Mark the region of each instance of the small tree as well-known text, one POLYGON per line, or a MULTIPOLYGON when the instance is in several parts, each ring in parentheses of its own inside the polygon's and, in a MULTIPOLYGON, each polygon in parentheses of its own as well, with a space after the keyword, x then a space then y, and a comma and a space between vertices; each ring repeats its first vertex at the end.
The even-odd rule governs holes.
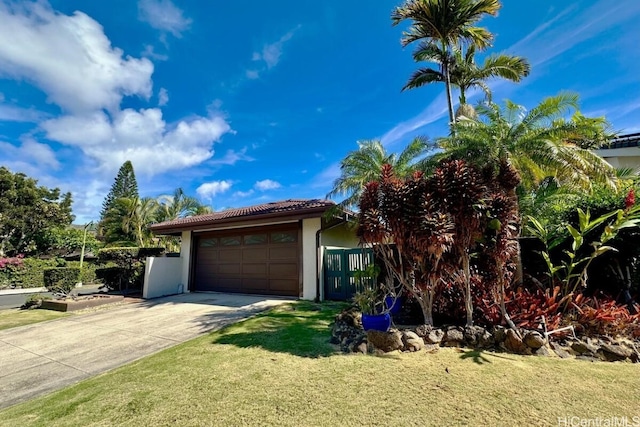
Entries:
POLYGON ((358 234, 363 243, 371 245, 377 257, 382 260, 388 272, 399 281, 406 290, 415 295, 421 307, 426 324, 433 325, 432 308, 437 289, 447 275, 446 264, 440 261, 453 242, 452 223, 448 215, 439 211, 439 204, 422 173, 418 172, 410 179, 402 180, 396 177, 390 164, 382 167, 381 182, 371 182, 366 185, 361 200, 358 234))

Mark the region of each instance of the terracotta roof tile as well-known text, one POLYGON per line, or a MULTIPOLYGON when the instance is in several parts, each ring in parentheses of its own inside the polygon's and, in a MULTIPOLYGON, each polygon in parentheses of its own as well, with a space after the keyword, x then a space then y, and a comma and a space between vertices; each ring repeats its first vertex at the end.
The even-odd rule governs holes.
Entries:
POLYGON ((200 225, 209 224, 214 224, 219 221, 238 219, 238 220, 251 219, 265 215, 272 215, 281 213, 285 216, 305 213, 307 211, 320 211, 325 210, 335 205, 334 201, 317 199, 290 199, 288 200, 267 203, 206 214, 194 216, 173 220, 151 225, 149 229, 153 230, 176 229, 181 227, 188 228, 200 225))

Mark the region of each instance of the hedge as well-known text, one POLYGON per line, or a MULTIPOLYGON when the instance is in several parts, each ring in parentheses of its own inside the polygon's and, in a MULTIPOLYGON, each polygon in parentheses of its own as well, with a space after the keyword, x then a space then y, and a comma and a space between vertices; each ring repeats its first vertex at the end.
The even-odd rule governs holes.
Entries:
POLYGON ((80 278, 80 269, 72 267, 60 267, 56 268, 44 269, 44 286, 51 292, 55 292, 67 294, 74 289, 80 278))
POLYGON ((111 248, 103 248, 98 251, 98 256, 101 261, 113 261, 121 265, 130 262, 135 259, 140 259, 144 260, 148 257, 159 256, 163 254, 165 249, 156 247, 143 248, 135 247, 115 247, 111 248))
POLYGON ((7 266, 0 270, 0 289, 9 287, 22 288, 35 288, 43 286, 43 271, 48 268, 52 268, 60 266, 58 260, 52 259, 24 258, 21 266, 7 266))
MULTIPOLYGON (((79 261, 70 261, 66 262, 61 259, 53 259, 23 258, 20 266, 8 265, 0 269, 0 289, 13 287, 16 288, 34 288, 43 287, 44 279, 43 273, 45 269, 59 267, 72 267, 79 268, 79 261)), ((84 261, 79 281, 85 284, 95 282, 96 278, 95 269, 101 266, 91 262, 84 261)))
POLYGON ((128 247, 114 247, 112 248, 105 248, 98 251, 98 258, 103 262, 109 261, 115 263, 116 267, 97 268, 96 273, 97 278, 112 290, 135 289, 139 289, 143 287, 145 263, 147 257, 155 256, 159 256, 163 254, 165 248, 152 247, 148 248, 128 247))

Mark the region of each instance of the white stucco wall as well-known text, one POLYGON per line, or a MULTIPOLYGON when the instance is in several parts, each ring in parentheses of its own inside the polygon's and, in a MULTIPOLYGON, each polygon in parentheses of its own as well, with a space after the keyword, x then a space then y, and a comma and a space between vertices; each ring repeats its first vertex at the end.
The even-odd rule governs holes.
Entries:
POLYGON ((183 261, 182 257, 148 257, 146 261, 144 282, 143 289, 143 299, 154 298, 167 295, 173 295, 184 291, 182 283, 182 267, 183 261))
POLYGON ((594 152, 605 159, 611 165, 616 168, 625 168, 636 169, 640 168, 640 147, 625 147, 623 148, 605 149, 595 150, 594 152))
POLYGON ((302 299, 308 300, 312 300, 316 298, 316 286, 318 263, 318 255, 316 249, 316 233, 321 227, 321 218, 310 218, 302 220, 302 245, 303 267, 303 292, 302 299))
POLYGON ((346 223, 344 223, 332 228, 325 230, 321 233, 321 246, 343 248, 355 248, 359 246, 359 241, 354 229, 349 228, 346 223))
POLYGON ((180 258, 182 262, 180 270, 181 276, 181 282, 183 285, 183 291, 184 293, 188 292, 188 288, 191 260, 192 236, 192 231, 183 231, 181 237, 181 245, 180 258))

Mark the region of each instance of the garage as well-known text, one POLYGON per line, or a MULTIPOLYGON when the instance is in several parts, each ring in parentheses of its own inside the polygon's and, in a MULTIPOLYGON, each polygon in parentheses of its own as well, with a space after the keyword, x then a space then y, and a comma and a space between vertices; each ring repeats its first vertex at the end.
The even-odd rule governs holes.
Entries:
POLYGON ((290 224, 265 227, 255 227, 194 234, 195 255, 193 291, 210 291, 289 296, 298 297, 301 293, 301 239, 299 222, 290 224))

